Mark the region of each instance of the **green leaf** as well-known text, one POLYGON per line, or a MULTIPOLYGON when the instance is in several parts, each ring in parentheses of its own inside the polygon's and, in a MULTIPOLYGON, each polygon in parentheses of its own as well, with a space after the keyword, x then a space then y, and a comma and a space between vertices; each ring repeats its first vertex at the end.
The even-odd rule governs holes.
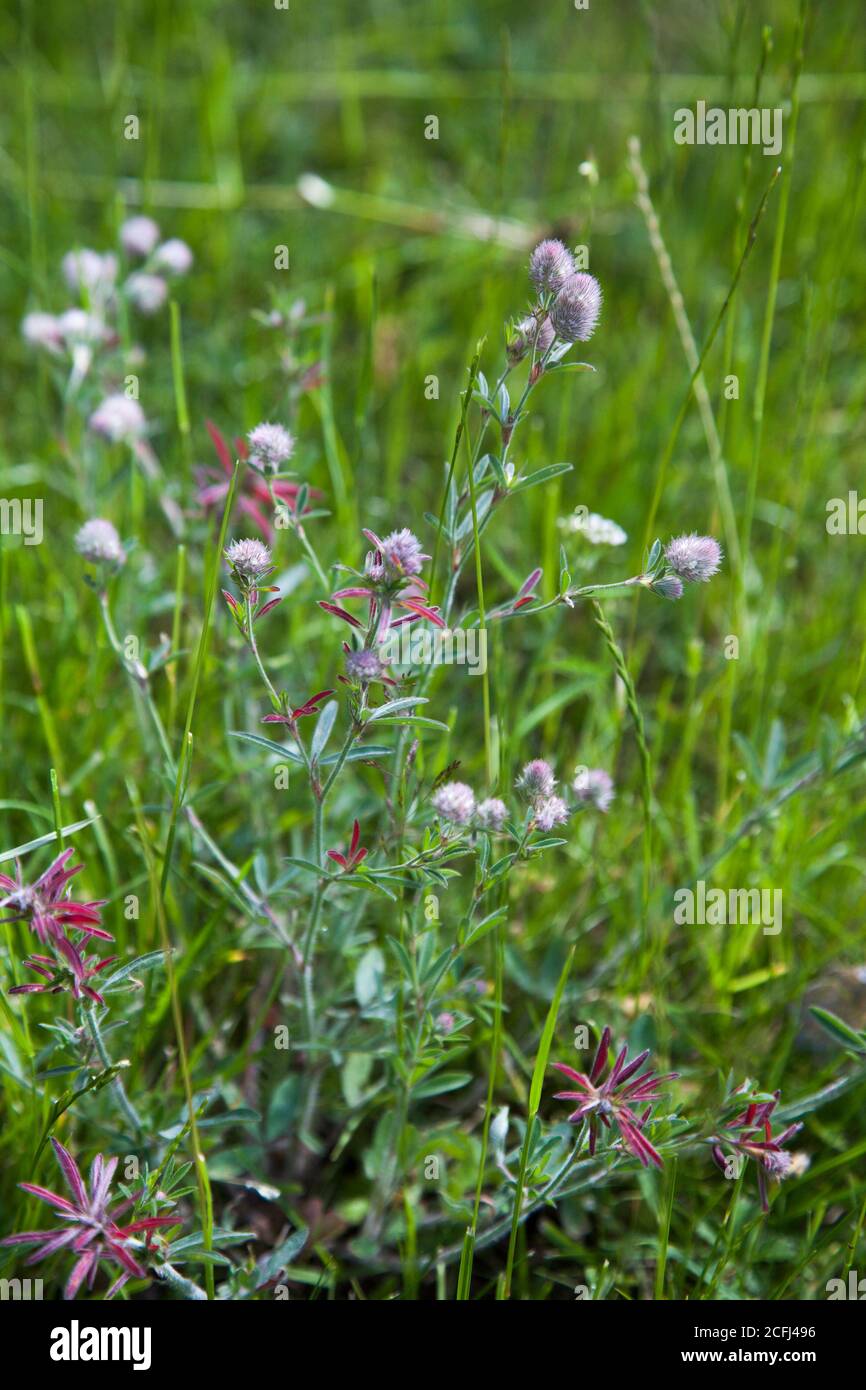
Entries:
POLYGON ((312 738, 310 755, 311 762, 318 763, 332 731, 338 711, 338 703, 331 699, 323 707, 312 738))
MULTIPOLYGON (((0 853, 0 863, 15 859, 57 840, 57 832, 53 830, 51 832, 10 850, 0 853)), ((98 816, 75 822, 69 825, 62 827, 61 834, 65 838, 94 823, 102 817, 98 816)))
POLYGON ((229 731, 229 736, 254 744, 265 749, 282 760, 287 760, 299 764, 303 764, 303 758, 300 753, 293 749, 278 743, 261 735, 249 733, 244 731, 229 731))
POLYGON ((510 489, 510 494, 515 495, 530 488, 541 484, 555 477, 572 470, 572 465, 568 463, 560 463, 547 466, 522 479, 510 489))
POLYGON ((532 1120, 537 1114, 541 1100, 542 1088, 560 1005, 565 986, 572 963, 575 949, 573 945, 569 952, 550 1006, 539 1046, 532 1077, 529 1104, 529 1116, 532 1120))
POLYGON ((816 1020, 834 1039, 838 1043, 847 1048, 852 1048, 856 1052, 862 1055, 866 1054, 866 1034, 859 1033, 832 1012, 816 1006, 811 1006, 809 1010, 816 1020))
POLYGON ((368 725, 386 716, 395 714, 399 711, 411 709, 416 705, 429 702, 427 697, 406 697, 392 700, 372 711, 366 721, 368 725))
POLYGON ((446 1072, 438 1073, 426 1081, 422 1081, 412 1088, 412 1099, 428 1098, 453 1091, 466 1085, 473 1078, 470 1072, 446 1072))
POLYGON ((115 988, 131 976, 152 969, 156 966, 164 963, 165 958, 163 950, 159 949, 139 956, 115 970, 105 979, 99 987, 102 994, 115 988))

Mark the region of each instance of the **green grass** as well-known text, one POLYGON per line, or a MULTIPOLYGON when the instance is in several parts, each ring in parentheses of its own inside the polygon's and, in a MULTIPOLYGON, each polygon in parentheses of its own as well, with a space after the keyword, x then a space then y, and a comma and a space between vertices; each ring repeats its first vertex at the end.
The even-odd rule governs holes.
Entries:
MULTIPOLYGON (((93 823, 65 837, 87 864, 80 891, 111 900, 104 919, 125 959, 173 943, 172 968, 147 970, 134 994, 116 996, 101 1036, 148 1136, 138 1141, 109 1079, 65 1108, 53 1131, 86 1161, 101 1148, 158 1167, 173 1139, 190 1159, 189 1120, 205 1159, 182 1204, 186 1231, 256 1233, 228 1247, 233 1294, 290 1231, 313 1226, 307 1245, 289 1255, 291 1297, 456 1297, 488 1297, 572 1298, 575 1284, 610 1298, 823 1298, 826 1282, 864 1260, 863 1062, 815 1027, 812 1003, 864 1028, 862 682, 866 643, 863 537, 828 535, 826 501, 862 487, 866 266, 862 257, 866 71, 860 7, 852 1, 807 10, 794 142, 799 7, 777 2, 487 6, 462 0, 241 7, 220 0, 71 5, 23 1, 0 17, 8 107, 0 119, 4 397, 0 495, 44 499, 44 543, 0 536, 0 853, 79 820, 93 823), (304 528, 320 565, 363 565, 363 528, 411 527, 437 555, 435 597, 442 602, 449 558, 423 514, 440 515, 450 459, 468 499, 467 461, 482 449, 477 406, 460 411, 477 343, 488 383, 500 377, 504 322, 526 308, 528 251, 546 233, 586 246, 606 297, 599 330, 577 353, 597 370, 541 380, 508 455, 523 473, 567 460, 573 469, 518 497, 480 529, 456 588, 457 607, 487 614, 491 657, 485 681, 448 667, 433 674, 421 713, 448 729, 382 728, 382 743, 419 744, 411 778, 350 762, 324 800, 320 850, 346 845, 356 816, 375 868, 419 849, 412 776, 425 796, 443 770, 505 799, 526 760, 548 755, 565 781, 580 764, 610 769, 618 792, 608 816, 577 818, 560 847, 524 864, 474 908, 484 870, 466 856, 445 884, 403 883, 384 896, 329 889, 313 918, 315 1036, 310 1036, 299 953, 310 925, 311 876, 286 860, 315 860, 313 812, 301 769, 277 788, 269 755, 229 731, 259 732, 267 703, 225 605, 206 603, 220 523, 195 511, 194 469, 216 462, 205 419, 231 440, 264 419, 290 421, 299 443, 292 466, 329 512, 304 528), (574 1061, 574 1028, 603 1029, 680 1075, 669 1109, 703 1127, 726 1088, 749 1075, 806 1124, 792 1146, 812 1159, 761 1217, 753 1178, 727 1184, 704 1152, 662 1127, 663 1175, 619 1156, 603 1174, 581 1153, 550 1205, 532 1206, 574 1139, 546 1078, 533 1134, 532 1073, 557 983, 572 948, 550 1059, 574 1061), (153 484, 120 448, 96 442, 15 327, 27 310, 66 307, 58 263, 71 246, 112 247, 125 214, 143 208, 197 257, 164 312, 126 327, 162 478, 153 484), (497 624, 488 617, 539 564, 543 601, 557 595, 562 542, 575 585, 638 572, 650 513, 652 538, 696 530, 739 545, 716 579, 674 604, 628 590, 603 597, 604 630, 587 602, 497 624), (135 548, 110 594, 116 635, 153 655, 166 633, 177 656, 150 684, 172 759, 113 651, 72 539, 90 514, 109 516, 135 548), (739 147, 677 147, 672 137, 677 106, 752 104, 766 24, 773 32, 760 77, 760 104, 785 108, 782 161, 739 147), (674 925, 673 892, 701 878, 720 886, 782 889, 783 929, 674 925), (305 362, 325 363, 325 385, 296 397, 278 336, 254 314, 306 300, 305 362), (627 142, 634 135, 699 362, 690 360, 637 193, 627 142), (556 526, 580 504, 616 520, 629 534, 621 551, 585 546, 556 526), (447 955, 434 1006, 464 1020, 447 1041, 424 1036, 431 964, 447 955), (533 1193, 525 1223, 514 1222, 506 1169, 533 1193), (434 1054, 454 1088, 414 1094, 434 1054), (466 952, 450 949, 497 908, 506 911, 466 952), (161 494, 184 511, 182 539, 170 529, 161 494), (494 1123, 505 1105, 511 1117, 500 1165, 494 1123), (745 238, 779 162, 748 256, 745 238), (140 139, 123 138, 128 115, 140 117, 140 139)), ((55 1181, 49 1154, 33 1161, 55 1100, 105 1069, 97 1058, 75 1082, 73 1045, 46 1025, 76 1021, 68 996, 5 999, 29 942, 23 927, 2 929, 0 1196, 8 1231, 44 1220, 14 1183, 55 1181)), ((255 631, 268 675, 294 706, 335 684, 344 629, 316 606, 323 587, 298 537, 279 529, 274 554, 288 597, 255 631)), ((330 752, 347 736, 343 688, 330 752)), ((25 876, 49 862, 45 847, 23 858, 25 876)), ((66 1267, 45 1266, 56 1297, 66 1267)), ((228 1267, 205 1264, 218 1289, 228 1267)))

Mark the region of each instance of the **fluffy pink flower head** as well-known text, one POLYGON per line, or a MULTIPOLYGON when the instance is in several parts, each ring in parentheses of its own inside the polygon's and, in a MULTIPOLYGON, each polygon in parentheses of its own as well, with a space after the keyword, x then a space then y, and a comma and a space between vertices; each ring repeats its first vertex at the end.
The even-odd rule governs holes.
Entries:
POLYGON ((56 316, 40 311, 36 311, 26 315, 21 324, 22 335, 27 343, 54 353, 60 353, 64 345, 64 334, 59 320, 56 316))
POLYGON ((118 1159, 96 1155, 91 1166, 88 1186, 71 1154, 53 1137, 51 1143, 72 1200, 31 1183, 18 1184, 23 1190, 51 1206, 62 1223, 52 1230, 25 1232, 7 1237, 0 1242, 3 1246, 34 1245, 40 1247, 26 1261, 33 1264, 60 1250, 68 1250, 77 1257, 64 1291, 65 1300, 72 1300, 84 1282, 92 1288, 100 1262, 118 1265, 122 1272, 106 1294, 110 1299, 131 1277, 144 1278, 147 1272, 131 1252, 142 1235, 148 1244, 152 1232, 164 1226, 177 1225, 178 1218, 173 1216, 149 1217, 121 1226, 116 1219, 135 1199, 129 1198, 110 1210, 110 1190, 118 1159))
POLYGON ((572 255, 561 241, 556 239, 548 239, 541 242, 531 254, 529 271, 531 280, 540 293, 558 291, 569 277, 575 273, 575 265, 572 255))
POLYGON ((247 436, 250 449, 250 462, 256 465, 264 471, 277 472, 292 457, 295 447, 294 437, 282 425, 263 422, 250 431, 247 436))
POLYGON ((231 542, 224 552, 229 565, 240 580, 256 585, 271 572, 274 567, 271 560, 271 552, 268 546, 253 537, 231 542))
POLYGON ((131 441, 143 436, 146 426, 145 417, 139 402, 121 393, 116 393, 105 398, 91 415, 88 422, 90 429, 111 442, 131 441))
POLYGON ((677 1072, 658 1076, 651 1070, 639 1074, 650 1053, 647 1048, 629 1063, 627 1046, 622 1048, 606 1079, 601 1080, 606 1067, 611 1039, 611 1030, 605 1027, 589 1073, 584 1074, 565 1064, 553 1063, 554 1067, 578 1085, 579 1090, 556 1092, 555 1099, 577 1100, 580 1105, 567 1117, 570 1123, 587 1122, 589 1130, 589 1150, 591 1157, 595 1154, 600 1124, 609 1129, 616 1124, 624 1146, 646 1167, 651 1163, 657 1167, 662 1168, 662 1158, 643 1133, 654 1103, 661 1099, 659 1089, 663 1082, 675 1079, 677 1072), (635 1106, 646 1106, 640 1116, 633 1110, 635 1106))
POLYGON ((117 276, 118 265, 116 256, 110 253, 104 255, 87 248, 71 251, 62 260, 62 271, 69 289, 75 292, 85 291, 93 299, 104 299, 110 294, 117 276))
POLYGON ((188 245, 180 239, 174 238, 168 240, 159 246, 154 254, 154 264, 156 268, 171 276, 179 276, 187 273, 193 264, 193 255, 188 245))
POLYGON ((494 831, 501 831, 508 817, 508 810, 504 802, 497 798, 488 798, 479 803, 476 809, 476 822, 482 828, 494 831))
POLYGON ((565 824, 569 817, 569 809, 567 804, 561 797, 555 795, 539 798, 535 803, 533 809, 533 818, 538 829, 546 832, 558 825, 565 824))
POLYGON ((558 337, 566 342, 587 341, 592 335, 597 323, 602 303, 602 292, 598 281, 589 272, 577 272, 564 282, 551 307, 550 315, 552 323, 558 337))
POLYGON ((578 801, 592 806, 605 814, 609 808, 615 795, 613 779, 604 769, 582 769, 575 777, 572 786, 578 801))
POLYGON ((664 555, 670 569, 683 580, 690 582, 706 582, 719 571, 722 555, 721 547, 714 538, 692 533, 672 539, 665 548, 664 555))
POLYGON ((144 271, 137 271, 128 278, 124 287, 127 296, 135 308, 146 315, 154 314, 162 308, 168 298, 168 286, 166 280, 161 276, 151 274, 144 271))
POLYGON ((386 668, 376 651, 370 647, 356 650, 349 650, 346 654, 345 661, 346 671, 351 680, 363 683, 381 681, 385 673, 386 668))
POLYGON ((126 220, 120 228, 120 242, 127 255, 144 258, 151 254, 159 240, 160 230, 156 222, 146 215, 136 215, 126 220))
POLYGON ((517 780, 516 786, 530 799, 545 797, 549 797, 553 792, 556 782, 553 771, 549 763, 541 759, 535 759, 526 764, 517 780))
POLYGON ((466 825, 471 821, 475 808, 475 798, 472 789, 462 782, 453 781, 445 784, 433 794, 432 803, 440 818, 456 825, 466 825))
POLYGON ((116 529, 110 521, 102 518, 92 518, 83 525, 76 534, 75 543, 77 551, 89 563, 109 566, 117 569, 126 563, 126 553, 116 529))
POLYGON ((369 577, 393 579, 416 576, 421 572, 424 562, 430 557, 423 553, 420 542, 407 527, 392 532, 381 541, 377 551, 368 553, 365 569, 369 577))

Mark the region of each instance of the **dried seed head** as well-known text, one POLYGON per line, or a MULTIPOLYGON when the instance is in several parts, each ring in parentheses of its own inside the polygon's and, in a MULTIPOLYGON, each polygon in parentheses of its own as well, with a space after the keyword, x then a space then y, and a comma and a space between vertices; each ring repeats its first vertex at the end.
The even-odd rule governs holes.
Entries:
POLYGON ((259 540, 246 538, 232 542, 226 549, 224 553, 229 564, 243 580, 254 583, 265 577, 272 570, 271 553, 269 547, 259 540))
POLYGON ((475 808, 475 800, 473 790, 467 785, 457 781, 447 783, 437 790, 432 797, 432 803, 438 815, 444 820, 459 825, 467 825, 472 818, 475 808))
POLYGON ((282 425, 263 422, 250 431, 247 436, 251 451, 250 460, 263 470, 276 472, 292 457, 295 447, 294 437, 282 425))
POLYGON ((149 256, 157 244, 160 234, 159 225, 151 218, 144 215, 137 215, 126 220, 120 228, 120 239, 123 249, 127 255, 143 258, 149 256))
POLYGON ((566 342, 587 341, 592 335, 599 316, 602 300, 601 288, 596 278, 587 272, 577 272, 568 278, 560 290, 551 308, 551 320, 557 336, 566 342))
POLYGON ((78 552, 87 562, 94 564, 103 564, 119 568, 126 562, 126 554, 117 531, 111 521, 101 518, 93 518, 84 523, 77 533, 75 539, 75 545, 78 552))
POLYGON ((545 760, 537 759, 526 764, 517 780, 516 786, 530 799, 549 797, 552 793, 556 783, 552 768, 545 760))
POLYGON ((713 537, 701 536, 693 533, 672 539, 665 548, 664 554, 669 567, 682 579, 688 582, 706 582, 719 571, 722 555, 721 547, 713 537))
POLYGON ((139 402, 119 392, 105 398, 89 418, 89 426, 94 432, 113 442, 135 439, 143 435, 146 427, 144 414, 139 402))
POLYGON ((549 239, 541 242, 534 250, 530 259, 529 275, 539 293, 552 292, 559 290, 567 279, 575 273, 575 266, 571 254, 561 241, 554 239, 549 239))

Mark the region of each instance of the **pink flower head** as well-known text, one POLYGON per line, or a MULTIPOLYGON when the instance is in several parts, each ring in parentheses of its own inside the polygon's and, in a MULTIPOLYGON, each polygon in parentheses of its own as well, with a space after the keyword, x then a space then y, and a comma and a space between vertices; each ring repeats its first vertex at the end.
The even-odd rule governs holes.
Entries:
POLYGON ((475 798, 472 789, 465 783, 453 781, 444 784, 432 795, 432 804, 440 818, 455 825, 467 825, 471 820, 475 810, 475 798))
POLYGON ((145 433, 146 423, 144 414, 138 401, 121 393, 116 393, 105 398, 91 415, 88 424, 91 430, 113 443, 137 439, 145 433))
POLYGON ((614 781, 604 769, 582 769, 575 777, 572 786, 578 801, 595 807, 599 811, 606 813, 614 798, 614 781))
POLYGON ((478 804, 476 810, 476 822, 482 828, 497 832, 503 828, 508 816, 508 810, 504 802, 497 798, 488 798, 478 804))
POLYGON ((557 336, 565 342, 586 341, 592 336, 601 310, 602 298, 601 288, 596 278, 587 272, 577 272, 568 278, 562 286, 551 308, 550 317, 557 336))
POLYGON ((193 265, 193 255, 188 245, 178 238, 172 238, 158 246, 154 254, 154 263, 157 268, 167 274, 174 276, 185 275, 193 265))
POLYGON ((430 558, 422 552, 421 544, 407 527, 392 532, 380 542, 376 540, 377 550, 367 555, 366 571, 372 578, 392 580, 420 575, 424 561, 430 558))
POLYGON ((628 1048, 623 1046, 605 1081, 601 1079, 606 1067, 611 1039, 611 1030, 605 1027, 589 1073, 584 1074, 564 1064, 554 1063, 554 1067, 578 1085, 579 1090, 558 1092, 554 1098, 579 1101, 579 1106, 567 1117, 570 1123, 586 1122, 589 1130, 589 1152, 592 1157, 595 1153, 600 1124, 609 1129, 616 1124, 624 1147, 646 1167, 651 1163, 660 1168, 663 1164, 661 1156, 643 1133, 654 1103, 660 1099, 659 1087, 665 1082, 676 1078, 677 1072, 656 1076, 652 1070, 638 1074, 649 1055, 648 1048, 628 1063, 628 1048), (634 1106, 646 1107, 640 1116, 635 1113, 634 1106))
POLYGON ((556 782, 553 771, 549 763, 542 759, 535 759, 526 764, 517 780, 516 786, 530 799, 542 797, 549 797, 553 792, 556 782))
MULTIPOLYGON (((430 606, 426 601, 427 584, 419 577, 423 564, 430 557, 422 552, 420 542, 407 527, 389 534, 384 540, 367 528, 363 533, 375 548, 367 553, 364 572, 350 571, 358 582, 335 592, 331 599, 363 598, 369 602, 371 627, 376 645, 385 642, 390 628, 421 618, 442 629, 446 626, 436 606, 430 606), (392 616, 395 605, 405 611, 398 616, 392 616)), ((318 601, 322 608, 360 630, 364 625, 343 607, 332 602, 318 601)))
MULTIPOLYGON (((223 436, 211 421, 206 421, 206 427, 216 450, 221 469, 205 467, 197 469, 197 502, 205 510, 221 508, 229 491, 234 469, 233 457, 223 436)), ((272 505, 268 482, 250 469, 245 469, 239 478, 236 494, 236 505, 251 520, 270 544, 273 539, 273 529, 269 516, 272 505)), ((286 480, 271 480, 270 487, 279 504, 289 511, 295 511, 299 484, 286 480)), ((246 459, 249 453, 246 441, 234 440, 238 458, 246 459)), ((309 489, 309 498, 314 499, 321 495, 316 489, 309 489)))
POLYGON ((250 462, 265 471, 276 472, 292 457, 295 447, 294 437, 282 425, 265 422, 258 425, 248 433, 247 437, 250 450, 250 462))
POLYGON ((116 529, 111 522, 103 518, 92 518, 82 525, 75 537, 76 550, 87 562, 97 565, 106 565, 116 570, 126 563, 126 553, 116 529))
POLYGON ((547 832, 557 826, 567 822, 570 812, 567 804, 561 797, 554 795, 537 799, 533 807, 533 818, 538 829, 547 832))
POLYGON ((531 254, 529 271, 531 280, 540 293, 555 292, 560 289, 566 280, 575 273, 575 265, 572 255, 561 241, 556 239, 548 239, 541 242, 531 254))
POLYGON ((136 215, 126 220, 120 228, 120 240, 124 251, 130 256, 143 257, 149 256, 159 240, 160 232, 158 225, 153 219, 145 215, 136 215))
POLYGON ((83 932, 84 936, 112 940, 111 934, 101 928, 101 907, 105 905, 105 900, 80 903, 70 899, 68 891, 69 881, 84 867, 81 863, 70 868, 65 867, 74 852, 71 847, 63 851, 33 885, 25 885, 21 877, 17 881, 0 873, 0 890, 6 890, 6 896, 0 899, 0 911, 8 914, 3 921, 27 921, 41 942, 60 941, 67 929, 83 932))
POLYGON ((684 581, 691 582, 706 582, 719 571, 722 555, 721 547, 714 538, 692 533, 672 539, 665 548, 664 555, 671 570, 684 581))
POLYGON ((154 314, 162 308, 168 298, 168 286, 166 280, 161 276, 151 274, 144 271, 138 271, 128 277, 124 287, 125 292, 133 306, 145 315, 154 314))
POLYGON ((51 1143, 72 1200, 31 1183, 18 1184, 23 1190, 52 1206, 62 1223, 50 1231, 32 1231, 5 1237, 0 1244, 6 1246, 30 1244, 40 1246, 26 1261, 33 1264, 61 1249, 70 1250, 77 1257, 64 1291, 64 1297, 71 1301, 84 1281, 92 1288, 100 1262, 119 1265, 122 1273, 105 1295, 110 1298, 132 1277, 145 1279, 146 1271, 132 1254, 132 1248, 141 1243, 134 1238, 143 1233, 148 1247, 152 1232, 163 1226, 177 1225, 175 1216, 148 1217, 120 1227, 115 1220, 135 1199, 127 1199, 111 1211, 109 1207, 110 1186, 119 1160, 96 1155, 91 1166, 88 1187, 72 1155, 53 1137, 51 1143))

